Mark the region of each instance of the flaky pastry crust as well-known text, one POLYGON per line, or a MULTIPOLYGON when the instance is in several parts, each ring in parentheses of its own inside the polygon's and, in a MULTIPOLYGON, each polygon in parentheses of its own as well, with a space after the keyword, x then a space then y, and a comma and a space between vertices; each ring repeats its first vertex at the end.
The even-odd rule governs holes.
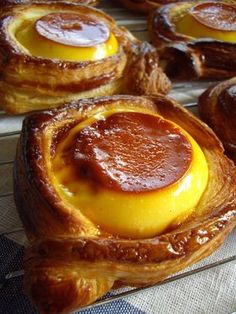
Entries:
POLYGON ((115 285, 144 286, 155 283, 207 256, 219 247, 236 223, 236 170, 232 162, 224 154, 221 144, 210 128, 174 101, 162 96, 137 97, 131 96, 115 96, 76 101, 58 109, 32 115, 25 119, 17 151, 14 172, 14 190, 16 205, 30 243, 25 255, 25 287, 29 296, 43 313, 64 313, 93 302, 115 285), (183 223, 172 227, 161 235, 146 239, 134 240, 116 236, 101 229, 80 212, 62 202, 51 183, 52 172, 48 171, 48 163, 55 152, 55 148, 73 126, 98 112, 102 112, 114 108, 125 108, 159 114, 183 127, 199 144, 205 155, 209 170, 209 181, 193 215, 183 223))
POLYGON ((202 118, 210 127, 214 130, 221 140, 225 148, 227 155, 236 163, 236 78, 232 78, 232 79, 219 83, 209 88, 200 96, 198 104, 199 104, 199 111, 202 118))
MULTIPOLYGON (((194 39, 186 35, 177 32, 174 23, 175 19, 183 12, 194 5, 197 2, 191 1, 189 2, 175 3, 163 6, 153 12, 150 16, 149 22, 148 24, 150 37, 152 42, 160 51, 160 57, 164 63, 165 71, 172 79, 180 80, 206 78, 212 78, 216 79, 229 78, 236 75, 236 65, 234 61, 236 56, 236 44, 213 39, 204 38, 194 39)), ((231 6, 235 6, 235 2, 230 0, 226 0, 223 2, 230 4, 231 6)))
POLYGON ((38 4, 11 6, 4 13, 0 14, 0 71, 1 75, 0 84, 1 107, 9 113, 21 113, 36 110, 55 107, 74 99, 121 93, 145 94, 158 92, 166 94, 170 88, 170 82, 158 64, 159 59, 156 51, 154 47, 147 43, 141 43, 136 39, 126 30, 118 27, 113 19, 101 11, 90 7, 65 3, 36 3, 38 4), (104 22, 115 36, 118 41, 119 47, 118 52, 111 56, 97 61, 88 61, 78 62, 36 57, 22 50, 14 35, 14 30, 18 23, 27 12, 32 12, 39 9, 53 11, 91 14, 104 22))

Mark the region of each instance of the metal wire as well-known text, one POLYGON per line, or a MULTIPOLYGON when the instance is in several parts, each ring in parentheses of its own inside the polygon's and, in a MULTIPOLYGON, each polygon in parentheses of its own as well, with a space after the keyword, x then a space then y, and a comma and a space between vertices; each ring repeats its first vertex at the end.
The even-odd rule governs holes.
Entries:
MULTIPOLYGON (((110 303, 125 298, 136 295, 141 292, 147 291, 157 287, 165 285, 188 277, 205 271, 208 270, 213 269, 222 265, 232 262, 236 260, 236 255, 231 256, 212 263, 203 266, 171 277, 161 282, 148 286, 145 287, 132 289, 127 291, 121 292, 115 295, 113 295, 101 300, 99 300, 92 304, 82 308, 79 310, 83 310, 92 308, 110 303)), ((23 270, 19 270, 7 274, 5 277, 4 281, 0 283, 0 289, 4 289, 6 282, 7 282, 11 279, 21 277, 25 274, 23 270)))
POLYGON ((97 301, 94 303, 85 307, 79 309, 82 310, 88 309, 102 305, 104 305, 114 301, 118 301, 119 300, 127 297, 136 295, 141 292, 147 291, 154 288, 165 285, 172 282, 183 279, 187 277, 191 276, 204 271, 215 268, 219 266, 223 265, 236 260, 236 255, 234 255, 229 257, 203 266, 183 273, 173 276, 163 281, 153 285, 145 287, 133 289, 128 291, 122 292, 117 295, 111 296, 103 300, 97 301))
POLYGON ((0 236, 8 236, 8 235, 20 232, 24 232, 24 230, 21 226, 21 228, 11 229, 13 230, 7 230, 3 232, 0 233, 0 236))
POLYGON ((20 130, 16 130, 18 131, 14 131, 8 132, 0 133, 0 138, 12 136, 21 134, 20 133, 20 130))
POLYGON ((13 195, 13 192, 6 192, 8 193, 4 193, 0 194, 0 198, 3 198, 8 197, 13 195))
POLYGON ((14 160, 11 160, 7 161, 0 161, 0 166, 12 164, 14 163, 14 160))

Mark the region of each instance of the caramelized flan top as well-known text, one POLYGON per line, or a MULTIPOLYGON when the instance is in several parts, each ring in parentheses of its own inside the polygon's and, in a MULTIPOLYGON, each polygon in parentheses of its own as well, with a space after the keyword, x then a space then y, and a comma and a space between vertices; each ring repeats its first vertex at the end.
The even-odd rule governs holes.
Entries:
POLYGON ((75 47, 92 47, 96 45, 101 44, 107 41, 110 35, 109 28, 102 22, 90 16, 86 15, 81 15, 69 13, 51 13, 39 19, 35 22, 35 29, 40 35, 49 40, 62 44, 75 47))
POLYGON ((236 9, 233 7, 224 3, 213 3, 210 2, 206 3, 202 3, 195 6, 190 10, 190 14, 200 23, 206 26, 216 30, 225 31, 236 31, 236 9))
POLYGON ((159 234, 167 228, 184 220, 192 213, 206 187, 208 179, 208 169, 205 157, 199 146, 189 134, 180 127, 158 115, 126 108, 122 110, 105 111, 104 113, 91 117, 73 127, 61 140, 57 145, 54 156, 51 161, 51 170, 53 174, 53 185, 60 196, 65 202, 80 210, 87 217, 102 229, 120 236, 134 238, 143 238, 159 234))
POLYGON ((130 113, 116 113, 110 116, 105 119, 99 120, 79 131, 73 140, 72 144, 65 153, 63 157, 65 163, 74 161, 77 175, 79 179, 84 179, 109 189, 120 191, 135 192, 141 192, 150 191, 163 188, 178 181, 186 172, 191 163, 192 155, 192 149, 190 143, 179 128, 162 118, 142 113, 128 112, 130 113))
POLYGON ((199 3, 195 5, 190 7, 176 22, 176 30, 180 33, 196 38, 212 38, 218 40, 230 42, 236 42, 236 7, 222 2, 207 2, 203 3, 199 3))
POLYGON ((29 14, 25 13, 24 18, 15 30, 15 37, 17 41, 26 52, 34 56, 75 61, 92 61, 106 58, 115 54, 119 48, 118 41, 105 22, 99 20, 98 18, 88 14, 65 12, 45 12, 45 14, 36 11, 29 14))

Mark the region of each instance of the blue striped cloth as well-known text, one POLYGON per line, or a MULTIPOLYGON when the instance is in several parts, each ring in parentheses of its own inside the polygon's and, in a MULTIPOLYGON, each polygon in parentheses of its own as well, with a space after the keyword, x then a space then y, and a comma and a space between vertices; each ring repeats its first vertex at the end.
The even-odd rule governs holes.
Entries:
MULTIPOLYGON (((104 305, 85 310, 79 312, 83 314, 108 314, 112 313, 133 314, 189 314, 224 314, 233 313, 236 308, 236 266, 234 262, 175 282, 146 291, 140 292, 137 296, 133 296, 126 299, 117 301, 104 305)), ((0 291, 0 314, 33 314, 37 312, 23 291, 22 277, 18 277, 9 280, 0 291)), ((22 269, 23 246, 8 238, 0 236, 0 283, 4 280, 6 274, 10 272, 22 269)), ((222 248, 206 260, 201 262, 198 266, 218 260, 231 255, 236 254, 236 232, 234 232, 226 242, 222 248)))

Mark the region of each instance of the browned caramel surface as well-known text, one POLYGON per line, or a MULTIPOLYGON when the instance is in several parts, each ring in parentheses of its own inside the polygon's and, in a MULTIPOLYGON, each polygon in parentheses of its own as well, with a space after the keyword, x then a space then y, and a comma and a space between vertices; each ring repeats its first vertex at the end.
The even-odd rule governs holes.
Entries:
POLYGON ((84 128, 75 136, 73 144, 64 153, 65 163, 72 162, 76 164, 76 172, 79 177, 117 191, 138 192, 144 192, 163 188, 178 181, 185 173, 188 169, 190 165, 192 157, 192 150, 191 145, 186 137, 179 129, 169 122, 159 117, 142 113, 125 112, 113 114, 105 119, 99 120, 84 128))
POLYGON ((41 17, 35 24, 36 31, 45 38, 58 43, 71 46, 80 47, 91 47, 103 43, 108 40, 110 33, 109 29, 104 23, 88 15, 82 15, 70 13, 54 13, 41 17))
POLYGON ((191 9, 190 12, 193 17, 199 22, 204 25, 211 28, 223 31, 235 31, 236 29, 236 8, 232 6, 226 4, 213 2, 205 2, 207 3, 202 3, 198 4, 191 9))

